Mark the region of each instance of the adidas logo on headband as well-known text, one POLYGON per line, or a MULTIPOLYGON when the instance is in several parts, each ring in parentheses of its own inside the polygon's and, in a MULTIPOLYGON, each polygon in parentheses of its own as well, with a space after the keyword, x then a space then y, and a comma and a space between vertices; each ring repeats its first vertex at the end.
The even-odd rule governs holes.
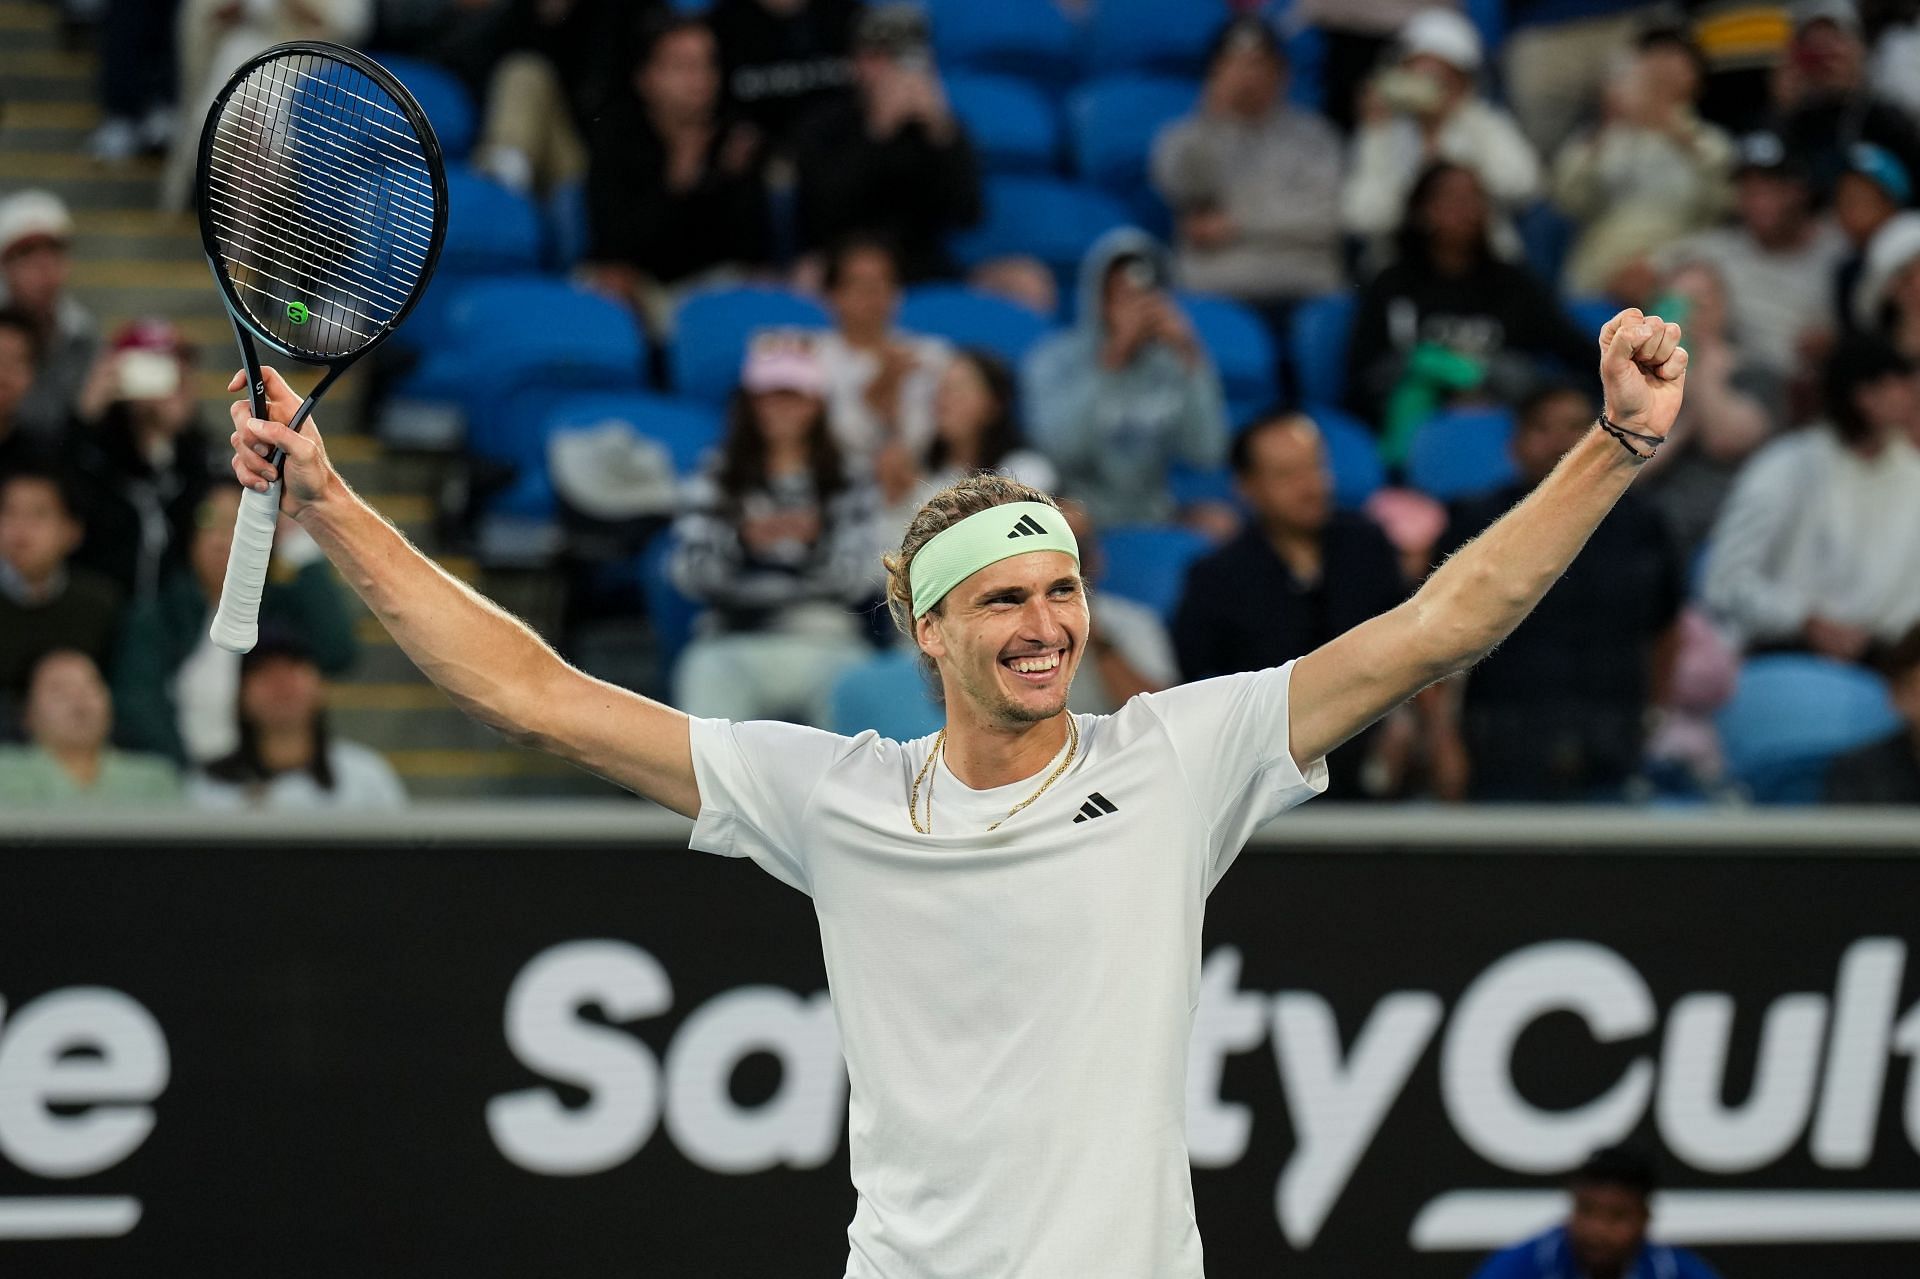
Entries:
POLYGON ((1030 515, 1023 515, 1010 532, 1006 535, 1009 539, 1027 536, 1042 535, 1046 534, 1046 529, 1030 515))

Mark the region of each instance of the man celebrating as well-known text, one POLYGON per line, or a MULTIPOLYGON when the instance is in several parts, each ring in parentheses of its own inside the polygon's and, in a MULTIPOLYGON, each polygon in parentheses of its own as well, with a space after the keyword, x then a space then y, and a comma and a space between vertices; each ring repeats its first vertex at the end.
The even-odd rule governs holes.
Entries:
POLYGON ((416 553, 330 468, 319 432, 285 429, 298 398, 270 372, 271 423, 235 404, 235 474, 258 489, 273 477, 263 453, 286 449, 285 509, 307 528, 414 661, 461 706, 520 741, 537 744, 695 819, 693 848, 752 859, 813 899, 851 1087, 851 1171, 857 1194, 846 1274, 852 1279, 1010 1278, 1197 1279, 1203 1271, 1184 1140, 1185 1060, 1198 988, 1203 900, 1257 826, 1326 786, 1325 754, 1421 688, 1471 665, 1526 617, 1672 426, 1687 367, 1678 327, 1629 309, 1599 334, 1608 412, 1544 483, 1405 602, 1290 663, 1135 697, 1110 717, 1065 714, 1069 685, 1090 641, 1087 600, 1072 532, 1048 496, 998 476, 969 477, 930 498, 887 563, 891 608, 939 679, 949 718, 936 736, 906 743, 782 724, 698 720, 574 671, 528 629, 416 553))

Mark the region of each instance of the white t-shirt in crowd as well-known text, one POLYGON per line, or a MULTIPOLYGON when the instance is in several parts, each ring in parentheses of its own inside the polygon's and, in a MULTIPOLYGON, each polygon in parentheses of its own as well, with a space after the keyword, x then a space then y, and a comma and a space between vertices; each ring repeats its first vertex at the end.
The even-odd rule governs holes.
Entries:
POLYGON ((1032 804, 987 833, 1054 770, 988 792, 969 789, 940 762, 931 772, 933 835, 916 834, 908 819, 908 792, 934 741, 895 742, 868 732, 850 739, 793 724, 693 720, 691 737, 702 808, 690 843, 697 850, 748 858, 813 898, 850 1084, 850 1148, 857 1207, 849 1232, 848 1279, 1199 1279, 1203 1272, 1185 1140, 1185 1072, 1200 975, 1203 901, 1257 826, 1326 788, 1323 760, 1302 771, 1288 752, 1288 665, 1135 697, 1112 716, 1076 716, 1082 743, 1073 764, 1032 804))
POLYGON ((201 772, 190 779, 187 790, 189 802, 195 807, 215 811, 236 811, 248 809, 290 810, 385 811, 406 807, 407 795, 403 784, 384 756, 366 746, 337 738, 328 743, 327 757, 335 785, 323 790, 309 772, 281 773, 263 785, 220 781, 201 772))
MULTIPOLYGON (((850 462, 872 458, 889 439, 890 432, 866 401, 866 391, 880 370, 880 358, 871 351, 854 348, 835 330, 816 332, 813 345, 827 384, 827 409, 829 426, 840 449, 850 462)), ((916 367, 901 380, 892 424, 900 439, 916 457, 924 453, 934 434, 934 403, 938 385, 953 352, 943 339, 896 332, 888 340, 910 347, 916 358, 916 367)))

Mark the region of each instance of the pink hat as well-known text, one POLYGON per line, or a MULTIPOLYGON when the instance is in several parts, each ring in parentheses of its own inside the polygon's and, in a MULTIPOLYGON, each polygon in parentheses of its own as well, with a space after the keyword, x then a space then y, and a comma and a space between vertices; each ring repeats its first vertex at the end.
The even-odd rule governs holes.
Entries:
POLYGON ((743 387, 750 393, 792 391, 816 397, 824 396, 825 389, 824 372, 811 345, 804 337, 788 334, 770 334, 757 337, 753 340, 743 365, 741 379, 743 387))

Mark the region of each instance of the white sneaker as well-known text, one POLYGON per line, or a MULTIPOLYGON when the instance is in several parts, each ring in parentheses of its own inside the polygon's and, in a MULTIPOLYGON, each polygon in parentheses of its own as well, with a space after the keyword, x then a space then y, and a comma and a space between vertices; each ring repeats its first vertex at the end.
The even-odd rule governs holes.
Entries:
POLYGON ((89 154, 97 161, 110 164, 128 161, 138 154, 141 148, 140 130, 133 120, 123 117, 111 117, 95 130, 87 145, 89 154))

